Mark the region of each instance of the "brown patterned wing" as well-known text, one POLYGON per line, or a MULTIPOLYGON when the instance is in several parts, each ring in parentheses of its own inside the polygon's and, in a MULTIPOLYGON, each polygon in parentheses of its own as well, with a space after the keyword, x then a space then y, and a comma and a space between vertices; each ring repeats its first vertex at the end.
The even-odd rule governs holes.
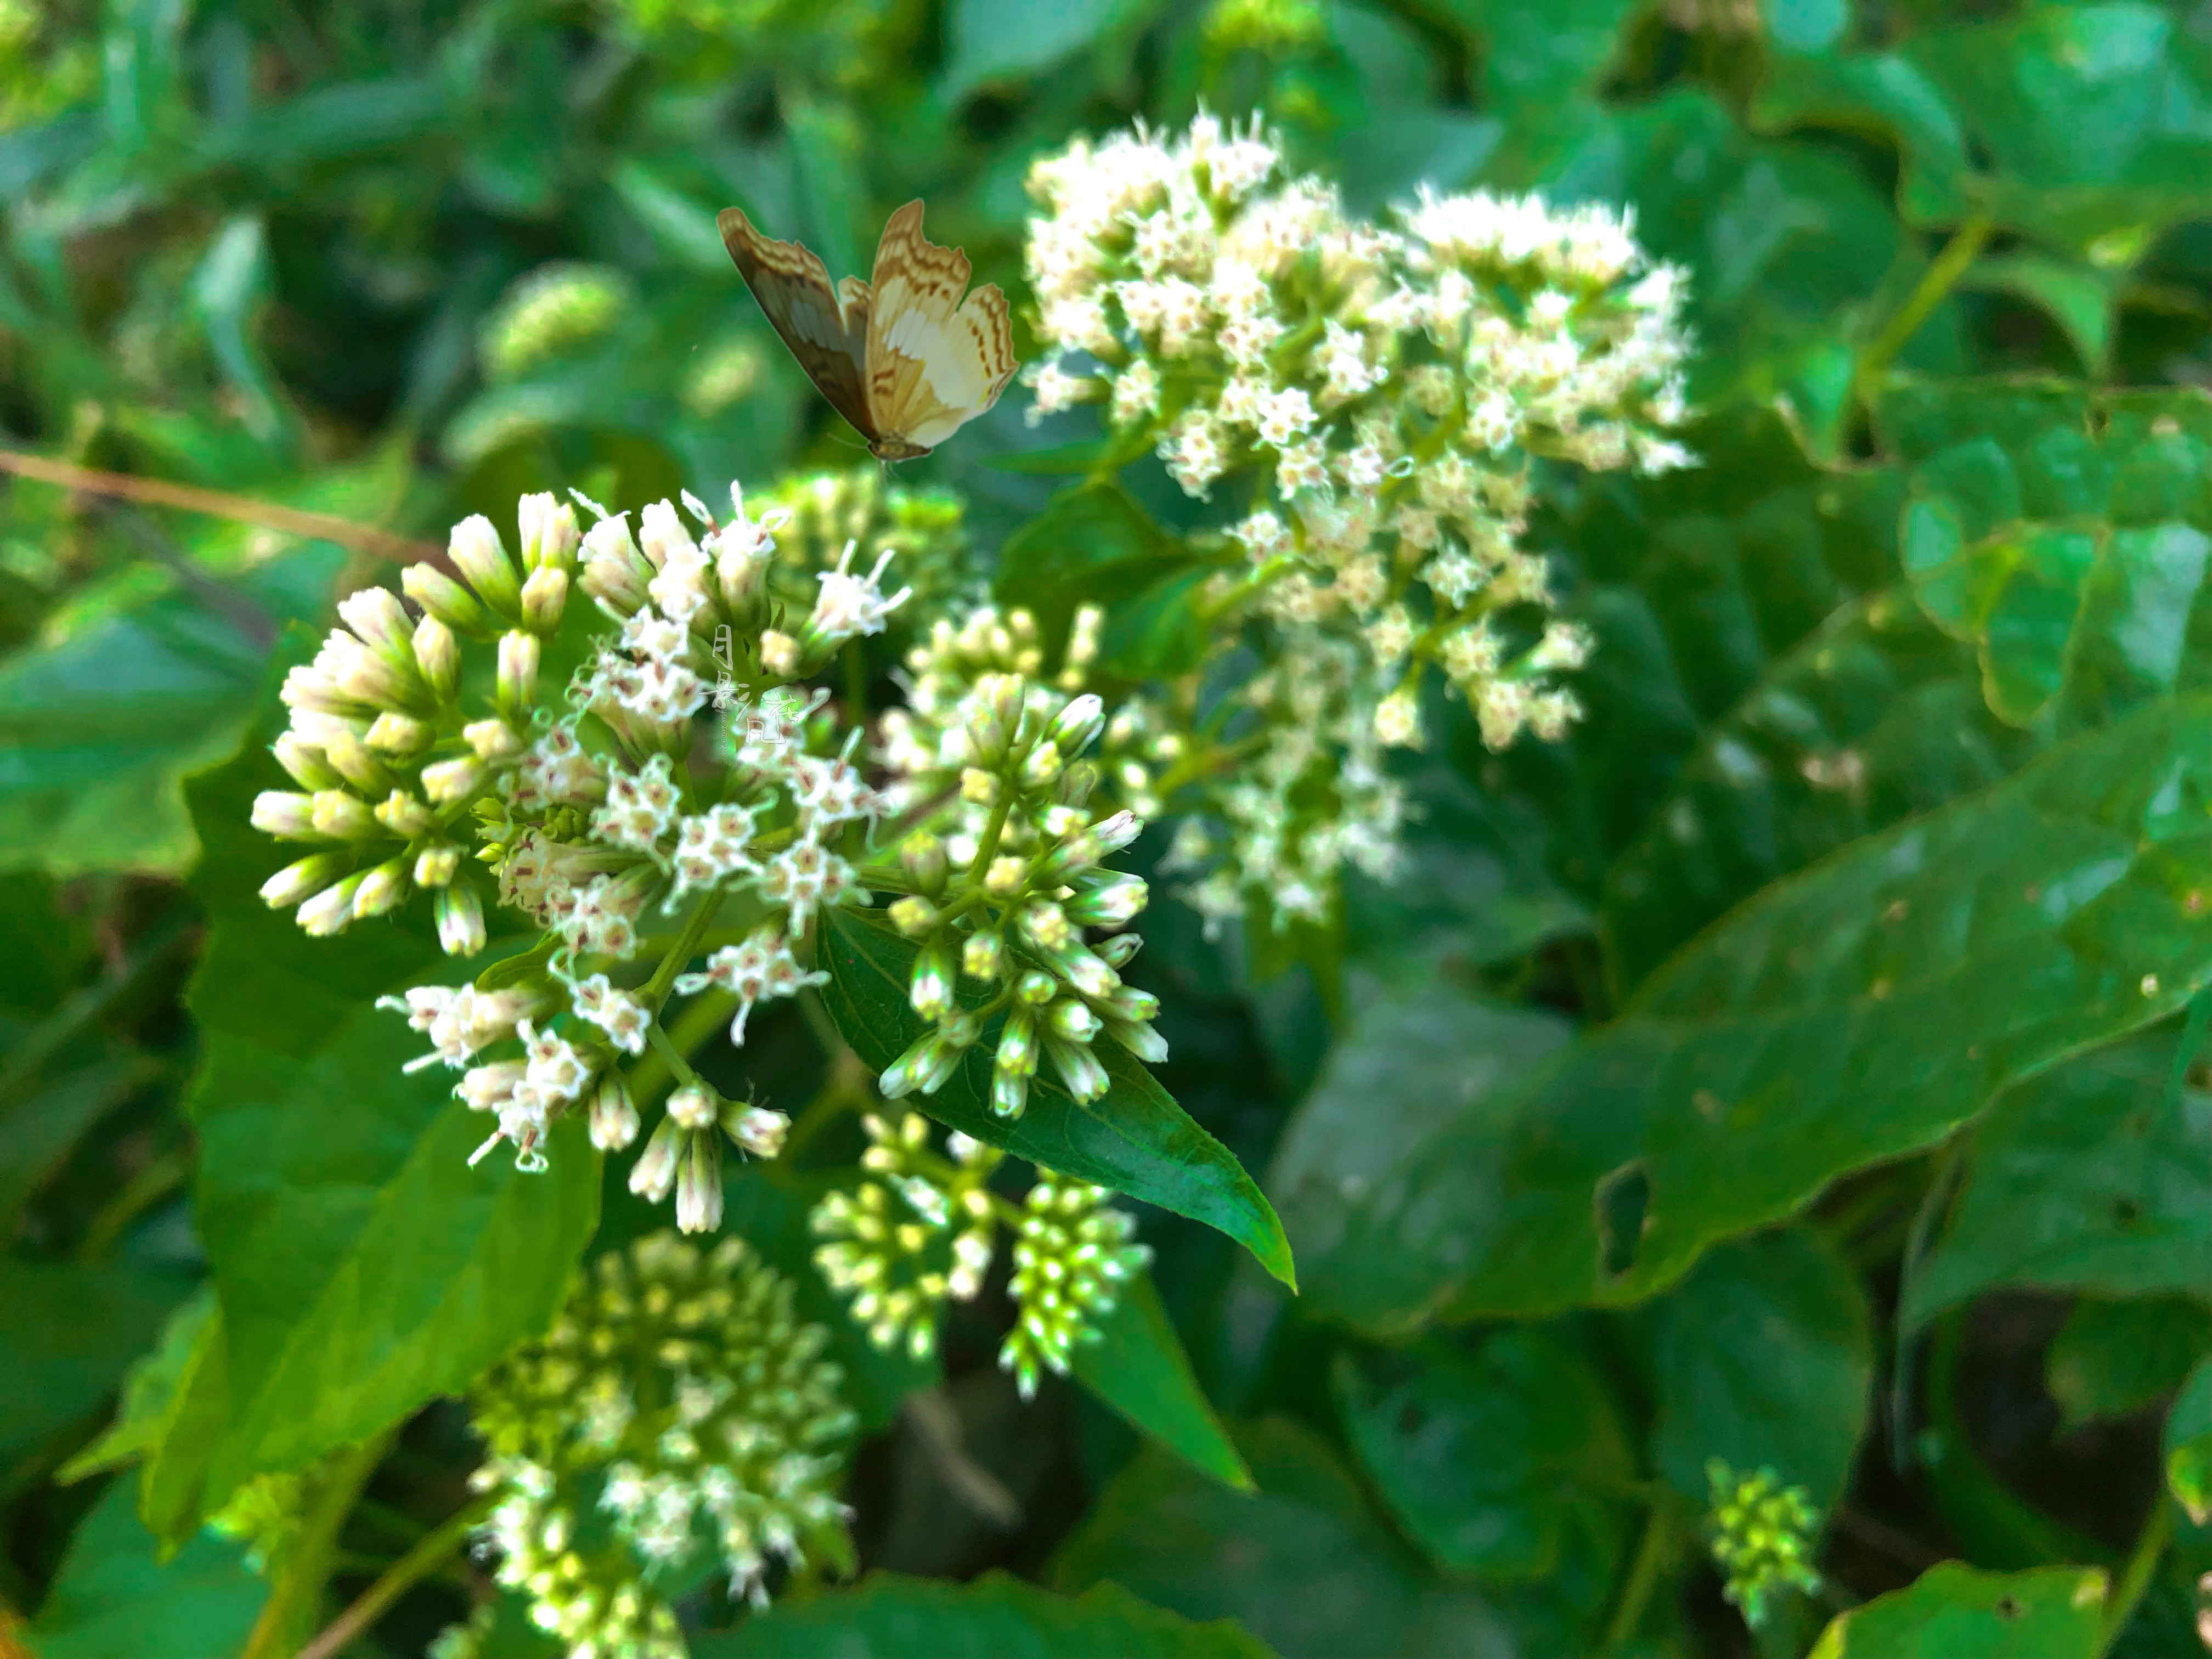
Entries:
POLYGON ((872 441, 882 434, 871 421, 865 375, 872 296, 867 284, 848 276, 832 289, 823 263, 803 245, 766 238, 755 228, 741 210, 733 207, 721 210, 717 222, 727 251, 780 337, 832 406, 872 441))
POLYGON ((866 360, 868 410, 882 444, 906 453, 924 453, 992 406, 1018 365, 1012 351, 1009 309, 1000 289, 989 284, 961 300, 972 270, 963 252, 932 244, 922 232, 924 204, 917 199, 897 210, 887 224, 877 252, 866 360))

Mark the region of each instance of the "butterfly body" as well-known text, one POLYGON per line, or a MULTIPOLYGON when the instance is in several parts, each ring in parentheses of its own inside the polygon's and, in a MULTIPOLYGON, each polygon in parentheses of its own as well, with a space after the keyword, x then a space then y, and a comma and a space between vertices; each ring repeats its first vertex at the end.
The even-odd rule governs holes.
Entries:
POLYGON ((962 251, 933 245, 922 233, 923 204, 916 199, 893 213, 879 241, 871 283, 847 276, 832 287, 822 260, 801 245, 766 237, 736 208, 723 210, 717 221, 726 248, 772 325, 828 401, 866 439, 870 452, 884 463, 920 458, 993 405, 1018 367, 1011 346, 1010 313, 1000 289, 990 283, 964 295, 972 269, 962 251))

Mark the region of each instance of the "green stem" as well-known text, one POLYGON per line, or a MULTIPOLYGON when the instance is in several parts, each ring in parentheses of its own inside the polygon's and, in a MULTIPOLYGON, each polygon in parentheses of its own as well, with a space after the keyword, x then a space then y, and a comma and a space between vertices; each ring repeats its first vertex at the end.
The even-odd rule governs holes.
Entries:
POLYGON ((1893 1367, 1890 1433, 1893 1465, 1900 1474, 1910 1469, 1916 1460, 1911 1443, 1914 1379, 1919 1337, 1904 1323, 1908 1298, 1935 1234, 1948 1207, 1952 1185, 1962 1161, 1966 1136, 1956 1133, 1942 1148, 1929 1188, 1914 1217, 1900 1268, 1898 1321, 1893 1367))
POLYGON ((865 660, 860 639, 856 636, 845 643, 842 653, 847 721, 853 726, 863 726, 866 719, 866 678, 865 660))
POLYGON ((1650 1506, 1637 1549, 1603 1638, 1602 1648, 1609 1651, 1621 1649, 1640 1629, 1647 1607, 1674 1548, 1674 1520, 1671 1493, 1656 1498, 1650 1506))
POLYGON ((1976 215, 1965 219, 1899 309, 1891 314, 1860 356, 1853 374, 1854 393, 1863 404, 1869 402, 1875 385, 1898 352, 1906 346, 1978 256, 1996 228, 1989 216, 1976 215))
POLYGON ((137 1173, 93 1218, 78 1245, 77 1256, 83 1262, 105 1261, 126 1228, 188 1180, 191 1167, 190 1154, 180 1148, 159 1157, 137 1173))
POLYGON ((487 1493, 473 1500, 453 1516, 422 1537, 406 1553, 391 1565, 351 1605, 299 1652, 297 1659, 334 1659, 416 1583, 441 1571, 465 1544, 470 1533, 489 1515, 495 1498, 487 1493))
POLYGON ((699 1078, 657 1020, 647 1028, 647 1044, 678 1081, 687 1087, 697 1085, 699 1078))
POLYGON ((2118 1589, 2108 1604, 2092 1659, 2103 1659, 2129 1623, 2148 1586, 2172 1536, 2173 1504, 2163 1489, 2153 1498, 2152 1510, 2123 1569, 2118 1589))
POLYGON ((295 1659, 321 1613, 323 1597, 337 1556, 337 1535, 356 1498, 378 1465, 392 1436, 388 1432, 359 1446, 334 1455, 311 1482, 311 1494, 300 1528, 272 1567, 270 1594, 245 1644, 242 1659, 295 1659))
POLYGON ((721 899, 717 890, 706 896, 687 921, 684 929, 654 974, 637 994, 658 1015, 671 992, 675 978, 691 957, 709 927, 721 899))
MULTIPOLYGON (((718 1028, 732 1018, 737 1000, 726 992, 709 992, 686 1006, 665 1030, 665 1040, 678 1054, 686 1056, 706 1042, 718 1028)), ((627 1077, 635 1103, 641 1111, 654 1103, 674 1075, 658 1046, 649 1043, 648 1051, 632 1066, 627 1077)))

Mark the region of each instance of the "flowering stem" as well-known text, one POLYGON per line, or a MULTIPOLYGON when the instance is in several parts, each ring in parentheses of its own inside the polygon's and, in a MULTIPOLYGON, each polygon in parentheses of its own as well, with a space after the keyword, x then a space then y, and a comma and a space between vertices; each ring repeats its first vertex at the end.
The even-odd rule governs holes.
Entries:
MULTIPOLYGON (((726 992, 712 991, 684 1008, 665 1035, 665 1042, 678 1055, 687 1055, 706 1042, 716 1028, 729 1020, 737 1000, 726 992)), ((650 1105, 659 1096, 672 1073, 658 1046, 649 1045, 648 1051, 630 1069, 628 1080, 635 1101, 641 1109, 650 1105)))
POLYGON ((451 1558, 464 1546, 469 1534, 490 1514, 495 1500, 490 1493, 475 1498, 451 1518, 422 1537, 298 1654, 298 1659, 333 1659, 416 1583, 442 1570, 451 1558))
POLYGON ((1671 1493, 1655 1497, 1619 1600, 1608 1621, 1602 1644, 1606 1651, 1616 1650, 1626 1645, 1640 1628, 1647 1606, 1674 1549, 1674 1519, 1671 1493))
POLYGON ((708 931, 722 897, 719 890, 707 894, 687 921, 682 933, 650 980, 638 991, 639 999, 647 1004, 657 1016, 671 992, 674 980, 691 957, 708 931))
POLYGON ((1995 229, 1994 222, 1984 215, 1973 215, 1963 221, 1944 248, 1939 252, 1908 298, 1885 322, 1872 342, 1861 352, 1853 374, 1853 391, 1861 403, 1869 402, 1873 387, 1895 355, 1909 343, 1974 260, 1995 229))
POLYGON ((2173 1503, 2162 1489, 2152 1499, 2152 1510, 2130 1553, 2118 1586, 2108 1602, 2092 1659, 2103 1659, 2130 1622, 2162 1557, 2172 1534, 2173 1503))
POLYGON ((648 1045, 680 1084, 689 1086, 698 1084, 697 1075, 656 1019, 647 1026, 646 1034, 648 1045))

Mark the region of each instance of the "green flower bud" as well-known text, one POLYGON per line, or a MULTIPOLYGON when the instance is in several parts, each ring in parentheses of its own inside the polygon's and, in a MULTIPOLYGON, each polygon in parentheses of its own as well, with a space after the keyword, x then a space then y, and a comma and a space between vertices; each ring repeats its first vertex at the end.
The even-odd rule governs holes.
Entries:
POLYGON ((432 565, 419 562, 407 566, 401 574, 402 590, 433 618, 456 632, 480 637, 490 626, 490 619, 483 606, 465 586, 432 565))
POLYGON ((953 935, 947 933, 939 934, 923 945, 912 970, 909 985, 909 1003, 924 1019, 937 1021, 952 1008, 956 975, 953 935))

